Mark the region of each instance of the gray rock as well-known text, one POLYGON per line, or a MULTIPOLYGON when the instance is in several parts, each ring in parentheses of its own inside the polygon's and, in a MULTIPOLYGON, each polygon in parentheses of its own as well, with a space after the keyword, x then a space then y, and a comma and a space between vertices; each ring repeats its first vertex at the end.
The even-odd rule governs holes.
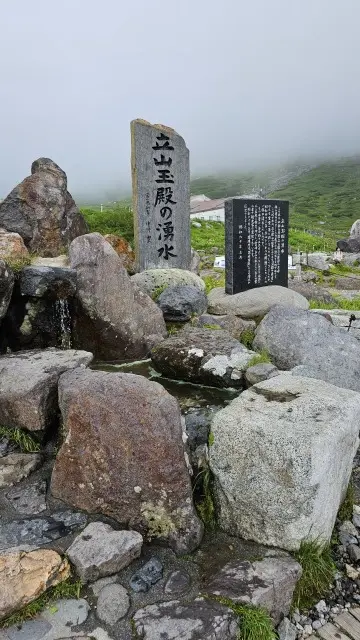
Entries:
POLYGON ((360 238, 356 237, 357 238, 352 238, 344 239, 337 241, 336 248, 345 253, 360 253, 360 238))
POLYGON ((171 601, 148 606, 136 612, 133 619, 137 634, 143 640, 163 640, 168 637, 174 640, 227 640, 234 640, 238 639, 239 628, 232 611, 217 603, 198 599, 191 603, 183 606, 179 601, 171 601))
POLYGON ((246 333, 255 332, 256 324, 253 320, 245 320, 234 315, 218 315, 204 314, 193 320, 193 325, 201 328, 212 328, 225 329, 234 339, 240 340, 243 334, 246 333))
MULTIPOLYGON (((313 283, 318 282, 319 278, 318 274, 312 271, 303 271, 301 275, 302 277, 302 281, 305 283, 313 283)), ((289 281, 289 285, 290 287, 290 282, 300 282, 291 280, 289 281)), ((300 293, 302 293, 301 290, 300 293)))
POLYGON ((177 285, 169 287, 163 291, 157 300, 157 303, 163 313, 165 321, 174 322, 186 322, 190 320, 193 315, 200 315, 206 311, 207 307, 207 299, 205 293, 201 291, 196 287, 192 285, 177 285))
POLYGON ((69 252, 71 267, 77 271, 77 302, 74 317, 73 338, 76 345, 81 348, 91 349, 97 359, 112 360, 140 358, 147 356, 152 346, 160 341, 167 333, 162 313, 154 302, 137 288, 129 277, 120 257, 109 243, 98 232, 79 237, 71 244, 69 252))
POLYGON ((187 553, 195 549, 201 541, 203 530, 202 524, 196 514, 192 499, 192 490, 183 439, 183 425, 178 402, 160 385, 141 376, 131 374, 83 370, 79 369, 61 377, 59 388, 59 400, 63 419, 64 431, 67 435, 57 456, 51 480, 51 491, 53 495, 77 508, 92 513, 110 516, 125 527, 129 527, 171 546, 179 553, 187 553), (146 464, 144 464, 144 451, 146 451, 146 464))
POLYGON ((280 369, 286 370, 293 369, 293 375, 315 378, 331 383, 339 387, 360 391, 360 347, 359 342, 348 334, 334 326, 321 315, 281 306, 277 306, 272 309, 257 328, 253 347, 260 351, 264 348, 268 353, 273 363, 280 369))
POLYGON ((224 566, 210 580, 205 587, 206 592, 218 596, 242 603, 261 607, 267 610, 276 625, 283 617, 289 614, 291 604, 295 587, 302 574, 302 569, 299 563, 289 556, 287 557, 269 557, 255 562, 243 561, 233 561, 224 566))
POLYGON ((166 287, 178 285, 189 285, 197 287, 201 291, 205 291, 205 284, 203 280, 193 272, 182 269, 177 269, 173 268, 169 269, 157 269, 149 269, 136 274, 130 280, 135 283, 142 292, 152 297, 160 290, 164 290, 166 287))
POLYGON ((356 253, 348 254, 350 253, 345 253, 343 257, 343 264, 347 266, 355 266, 360 264, 360 253, 356 253))
POLYGON ((245 375, 246 381, 250 386, 266 380, 280 374, 278 370, 275 366, 270 363, 260 363, 247 369, 245 375))
POLYGON ((90 611, 90 607, 88 603, 85 599, 63 599, 54 602, 51 606, 45 609, 41 614, 41 619, 46 621, 51 625, 51 629, 48 633, 42 640, 62 640, 73 638, 76 632, 71 629, 82 624, 87 620, 90 611))
POLYGON ((9 522, 0 523, 0 551, 16 548, 28 550, 28 548, 38 548, 48 544, 69 534, 82 529, 86 525, 87 519, 85 515, 80 513, 66 511, 54 514, 50 517, 16 520, 9 522))
POLYGON ((279 636, 279 640, 296 640, 297 636, 297 631, 296 626, 292 624, 290 620, 288 618, 284 618, 278 627, 277 630, 279 636))
POLYGON ((218 521, 220 527, 229 533, 264 544, 290 550, 297 549, 303 539, 330 540, 339 507, 344 498, 351 473, 353 459, 358 446, 358 419, 360 407, 360 394, 348 390, 337 388, 321 381, 283 374, 258 384, 244 392, 214 416, 211 427, 213 443, 209 450, 211 469, 214 475, 216 496, 219 507, 218 521))
POLYGON ((129 583, 132 589, 136 592, 145 592, 147 591, 162 578, 163 570, 163 566, 160 560, 156 557, 152 557, 149 561, 134 574, 130 579, 129 583))
POLYGON ((7 437, 4 437, 0 438, 0 458, 6 456, 11 453, 17 452, 21 451, 20 450, 17 444, 16 444, 8 438, 7 437))
POLYGON ((33 620, 28 620, 24 622, 21 626, 17 625, 11 627, 6 630, 6 635, 8 640, 44 640, 48 634, 52 630, 52 626, 46 620, 38 619, 33 620))
POLYGON ((14 284, 14 276, 13 272, 7 264, 2 260, 0 260, 0 321, 5 316, 10 302, 14 284))
POLYGON ((97 617, 106 624, 113 625, 119 620, 125 617, 130 607, 130 600, 126 590, 121 584, 112 584, 104 587, 100 592, 97 603, 97 617))
POLYGON ((11 453, 0 458, 0 488, 13 485, 19 482, 24 478, 28 477, 30 473, 40 467, 43 457, 39 454, 33 454, 29 453, 25 454, 21 453, 11 453))
POLYGON ((189 574, 184 571, 178 570, 171 573, 164 587, 164 593, 171 595, 178 595, 188 591, 191 585, 191 579, 189 574))
POLYGON ((192 248, 191 249, 191 260, 190 271, 199 275, 200 266, 201 260, 200 254, 192 248))
POLYGON ((325 253, 308 253, 307 263, 310 268, 316 269, 322 271, 328 271, 330 267, 328 261, 329 256, 325 253))
POLYGON ((360 219, 357 219, 352 225, 350 231, 350 238, 360 238, 360 219))
POLYGON ((256 354, 248 349, 238 341, 231 337, 227 331, 221 330, 186 328, 175 335, 168 338, 154 348, 151 353, 151 358, 155 368, 167 377, 218 387, 229 387, 242 388, 244 384, 244 373, 248 364, 256 354))
POLYGON ((314 300, 322 303, 329 304, 335 304, 335 298, 323 287, 315 284, 311 282, 298 281, 294 280, 289 280, 289 288, 295 291, 303 296, 308 300, 314 300))
POLYGON ((210 425, 212 417, 212 413, 201 409, 199 410, 193 410, 188 412, 185 416, 185 427, 188 438, 187 443, 191 451, 195 451, 196 447, 207 444, 210 430, 210 425))
POLYGON ((89 585, 95 597, 98 597, 101 591, 104 587, 115 583, 119 581, 119 576, 115 574, 115 575, 108 576, 104 578, 102 578, 93 583, 89 585))
POLYGON ((332 324, 336 327, 344 331, 350 336, 360 340, 360 311, 347 311, 340 309, 331 309, 326 312, 321 309, 312 309, 312 313, 316 313, 324 316, 330 318, 332 324), (352 320, 349 330, 350 318, 351 315, 355 316, 355 320, 352 320))
POLYGON ((233 314, 246 319, 258 319, 264 317, 274 306, 280 304, 292 308, 301 309, 305 310, 309 308, 309 303, 303 296, 292 290, 285 287, 270 285, 272 286, 261 287, 253 289, 233 295, 226 294, 224 288, 213 288, 208 295, 208 312, 217 315, 233 314))
POLYGON ((12 505, 15 510, 24 515, 34 515, 46 510, 47 507, 46 502, 46 482, 43 480, 24 487, 11 489, 6 495, 7 499, 12 505))
POLYGON ((358 532, 356 527, 352 522, 348 521, 344 521, 341 525, 338 532, 347 534, 356 538, 358 536, 358 532))
POLYGON ((64 246, 68 246, 74 238, 87 232, 87 225, 70 194, 67 190, 67 178, 65 173, 58 165, 48 158, 41 158, 33 162, 31 169, 31 175, 23 180, 0 204, 0 227, 4 227, 8 231, 13 231, 20 234, 29 250, 44 256, 56 256, 63 252, 64 246))
POLYGON ((356 544, 350 544, 347 549, 347 551, 349 555, 351 561, 355 563, 359 563, 360 561, 360 547, 356 544))
MULTIPOLYGON (((335 279, 334 288, 341 291, 352 291, 352 292, 360 290, 360 275, 350 275, 348 276, 341 276, 335 279)), ((335 301, 336 303, 336 298, 335 301)))
POLYGON ((6 426, 34 431, 44 430, 51 425, 57 415, 58 409, 57 389, 59 376, 67 370, 89 364, 93 358, 92 354, 84 351, 68 350, 61 350, 51 348, 43 351, 26 351, 0 357, 0 423, 6 426))
POLYGON ((43 266, 29 266, 22 269, 20 279, 20 290, 22 295, 37 297, 50 297, 53 299, 60 298, 65 299, 73 296, 76 291, 76 271, 71 268, 43 266))
POLYGON ((83 582, 92 582, 102 577, 116 573, 128 565, 136 558, 140 556, 143 540, 141 535, 134 531, 116 531, 109 525, 99 522, 92 522, 86 528, 74 541, 67 551, 67 555, 75 567, 78 574, 83 582))

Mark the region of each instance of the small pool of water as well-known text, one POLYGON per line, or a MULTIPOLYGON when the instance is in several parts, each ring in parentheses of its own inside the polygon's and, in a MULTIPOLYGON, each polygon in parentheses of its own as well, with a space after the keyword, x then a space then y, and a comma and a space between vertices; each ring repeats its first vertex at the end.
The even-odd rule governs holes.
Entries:
POLYGON ((155 381, 162 385, 166 390, 178 400, 182 412, 186 413, 186 410, 194 407, 201 408, 203 407, 222 408, 231 402, 232 399, 239 395, 239 390, 231 389, 223 389, 195 384, 166 378, 157 372, 152 366, 152 361, 149 359, 125 364, 107 363, 97 363, 92 366, 93 369, 105 371, 129 373, 143 376, 148 379, 155 381))

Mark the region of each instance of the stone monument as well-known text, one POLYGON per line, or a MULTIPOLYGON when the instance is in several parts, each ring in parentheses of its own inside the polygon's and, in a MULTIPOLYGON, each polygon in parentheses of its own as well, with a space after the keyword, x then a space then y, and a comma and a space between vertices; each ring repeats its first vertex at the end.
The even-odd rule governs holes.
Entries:
POLYGON ((288 286, 288 227, 289 205, 288 201, 233 198, 225 202, 225 235, 226 293, 234 294, 253 288, 272 285, 288 286))
POLYGON ((190 186, 189 153, 183 138, 172 129, 163 125, 153 125, 141 119, 131 121, 131 152, 135 244, 136 262, 138 271, 154 268, 173 268, 190 269, 191 261, 190 220, 190 186))

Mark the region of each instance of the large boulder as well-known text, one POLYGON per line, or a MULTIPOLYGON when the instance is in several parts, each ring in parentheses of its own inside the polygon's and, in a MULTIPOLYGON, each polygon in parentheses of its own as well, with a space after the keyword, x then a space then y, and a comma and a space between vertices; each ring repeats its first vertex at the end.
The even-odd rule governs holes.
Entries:
POLYGON ((43 351, 27 351, 0 357, 0 424, 9 427, 25 429, 32 431, 41 431, 52 425, 57 416, 58 409, 57 388, 59 376, 67 370, 88 365, 92 359, 92 354, 87 352, 70 350, 47 349, 43 351))
MULTIPOLYGON (((347 276, 341 276, 335 279, 334 288, 342 291, 346 290, 355 291, 360 291, 360 275, 349 275, 347 276)), ((336 300, 333 301, 336 302, 336 300)))
POLYGON ((360 238, 360 219, 359 219, 355 221, 351 227, 350 232, 350 238, 360 238))
POLYGON ((70 565, 66 559, 62 559, 57 552, 49 549, 43 549, 27 552, 20 552, 0 555, 0 574, 2 586, 0 596, 0 619, 4 618, 23 607, 40 596, 44 591, 68 578, 70 574, 70 565))
POLYGON ((289 280, 288 286, 291 290, 295 291, 300 294, 308 300, 311 300, 327 304, 335 304, 335 299, 324 287, 317 285, 312 282, 307 282, 300 280, 289 280))
POLYGON ((250 604, 267 610, 277 625, 283 617, 289 614, 295 587, 302 573, 302 569, 299 563, 290 556, 284 555, 277 557, 267 557, 252 561, 235 560, 228 563, 215 573, 207 583, 204 590, 206 593, 238 603, 250 604))
POLYGON ((208 312, 217 315, 233 314, 242 318, 249 319, 258 319, 264 317, 274 305, 280 304, 294 308, 305 309, 309 309, 309 303, 302 295, 288 288, 274 285, 252 289, 232 295, 225 294, 225 289, 221 287, 212 289, 208 295, 208 312))
POLYGON ((201 291, 205 291, 205 283, 199 276, 192 272, 187 270, 171 268, 172 269, 151 269, 143 271, 132 276, 132 280, 144 293, 156 299, 160 293, 169 286, 182 285, 191 285, 196 287, 201 291))
POLYGON ((193 603, 183 604, 179 601, 166 602, 149 605, 135 612, 133 619, 136 636, 144 640, 164 640, 168 639, 179 640, 236 640, 239 636, 239 628, 236 618, 232 610, 223 605, 198 598, 193 603))
POLYGON ((122 360, 146 357, 153 345, 161 341, 166 334, 166 327, 161 311, 148 295, 144 294, 129 277, 120 258, 110 244, 99 233, 91 233, 75 239, 71 244, 69 253, 71 266, 77 273, 77 295, 78 303, 74 319, 74 342, 80 348, 90 349, 96 358, 104 360, 122 360))
POLYGON ((168 543, 179 553, 185 553, 194 549, 200 543, 203 528, 193 508, 191 484, 184 453, 181 416, 177 401, 161 386, 142 377, 130 374, 83 370, 79 369, 61 377, 59 385, 59 400, 66 437, 56 459, 51 485, 52 494, 72 505, 91 513, 100 513, 112 517, 121 524, 168 543))
POLYGON ((234 315, 219 315, 203 314, 198 318, 194 318, 192 321, 193 326, 216 329, 225 329, 235 339, 240 340, 244 334, 251 340, 252 335, 255 331, 256 327, 255 321, 251 320, 245 320, 234 315))
POLYGON ((345 253, 360 253, 360 237, 351 237, 351 238, 339 240, 336 245, 337 249, 345 253))
POLYGON ((46 256, 55 256, 60 254, 70 243, 74 238, 87 232, 87 225, 70 194, 67 190, 67 178, 65 172, 54 162, 47 158, 41 158, 33 162, 31 169, 31 176, 27 177, 17 186, 11 192, 0 204, 0 227, 4 227, 8 231, 19 233, 28 248, 31 252, 46 256))
POLYGON ((330 540, 339 507, 345 495, 351 473, 353 459, 358 446, 360 395, 351 391, 337 388, 324 382, 282 374, 247 390, 214 416, 211 427, 210 465, 214 476, 216 497, 219 508, 218 521, 221 528, 229 533, 264 544, 291 550, 299 548, 302 540, 308 539, 326 542, 330 540))
POLYGON ((343 257, 343 263, 347 266, 359 266, 360 264, 360 253, 347 254, 345 253, 343 257))
POLYGON ((0 260, 0 322, 6 313, 9 305, 13 289, 14 283, 14 276, 13 272, 6 263, 2 260, 0 260))
POLYGON ((26 247, 22 238, 18 233, 8 232, 4 229, 0 228, 0 259, 4 260, 19 261, 26 261, 26 259, 29 259, 29 253, 26 247))
MULTIPOLYGON (((331 309, 326 312, 334 326, 341 329, 346 332, 349 336, 356 338, 360 341, 360 311, 346 311, 342 309, 331 309), (350 318, 352 315, 354 319, 350 323, 350 318)), ((312 309, 312 313, 320 314, 320 315, 324 314, 324 309, 312 309)))
POLYGON ((314 269, 326 272, 329 271, 330 266, 328 262, 329 258, 328 254, 319 252, 317 253, 309 253, 307 259, 307 266, 314 269))
POLYGON ((158 305, 162 311, 166 321, 175 322, 188 322, 193 316, 200 315, 206 311, 207 307, 207 299, 205 293, 201 291, 193 285, 175 285, 167 288, 161 293, 157 300, 158 305))
POLYGON ((251 360, 256 356, 255 352, 249 350, 224 330, 201 329, 189 327, 168 338, 151 350, 151 359, 156 369, 169 378, 185 380, 196 383, 219 387, 229 387, 242 388, 244 384, 244 374, 251 360))
POLYGON ((265 349, 269 354, 272 361, 279 369, 288 370, 295 368, 294 374, 321 379, 332 384, 360 392, 360 344, 354 337, 336 327, 321 315, 306 311, 276 305, 269 313, 257 328, 254 344, 254 348, 258 350, 265 349))

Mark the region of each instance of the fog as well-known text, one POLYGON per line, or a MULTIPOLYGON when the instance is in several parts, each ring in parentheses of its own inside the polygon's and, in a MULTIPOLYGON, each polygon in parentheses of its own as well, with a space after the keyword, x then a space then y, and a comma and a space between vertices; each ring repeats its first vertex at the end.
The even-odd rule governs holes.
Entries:
POLYGON ((299 157, 314 158, 360 153, 360 85, 359 81, 360 39, 360 0, 176 0, 172 2, 161 0, 64 0, 55 3, 48 0, 0 0, 0 144, 0 198, 29 173, 31 162, 39 156, 51 157, 67 172, 70 191, 83 196, 104 198, 109 189, 122 194, 130 189, 130 120, 137 117, 174 127, 185 139, 189 148, 193 175, 228 170, 233 172, 285 161, 299 157))

